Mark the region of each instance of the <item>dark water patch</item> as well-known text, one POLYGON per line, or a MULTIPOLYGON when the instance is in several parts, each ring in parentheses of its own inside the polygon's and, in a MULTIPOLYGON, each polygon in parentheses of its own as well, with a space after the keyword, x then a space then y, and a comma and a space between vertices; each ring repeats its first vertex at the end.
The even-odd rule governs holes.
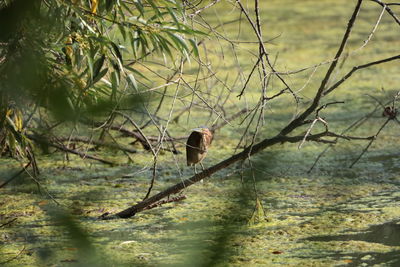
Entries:
POLYGON ((327 242, 332 241, 352 241, 350 240, 359 241, 363 241, 373 243, 378 243, 389 246, 400 246, 400 221, 396 222, 389 222, 384 224, 371 226, 366 231, 354 234, 330 235, 320 236, 316 236, 305 239, 311 241, 327 242))
MULTIPOLYGON (((328 253, 323 253, 323 255, 313 256, 311 258, 318 259, 324 259, 328 258, 334 260, 339 263, 334 266, 400 266, 400 250, 395 250, 385 253, 372 252, 356 253, 351 253, 335 252, 330 254, 328 253)), ((299 257, 300 258, 310 258, 309 256, 299 257)))
POLYGON ((400 251, 396 250, 391 252, 383 253, 357 253, 342 255, 338 255, 334 258, 338 260, 343 258, 343 256, 347 258, 351 257, 351 261, 348 261, 345 263, 338 266, 375 266, 377 265, 382 266, 383 263, 385 267, 386 266, 400 266, 400 251))

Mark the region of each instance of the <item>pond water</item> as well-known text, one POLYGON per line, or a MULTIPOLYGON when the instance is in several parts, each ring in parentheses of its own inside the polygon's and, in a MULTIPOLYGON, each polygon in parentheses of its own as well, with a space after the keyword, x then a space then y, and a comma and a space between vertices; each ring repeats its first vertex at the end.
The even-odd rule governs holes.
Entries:
MULTIPOLYGON (((99 220, 98 216, 106 212, 114 213, 135 204, 145 196, 151 177, 151 155, 138 146, 131 164, 121 152, 103 151, 99 155, 120 162, 121 166, 109 167, 71 155, 68 162, 59 152, 48 155, 38 155, 41 174, 37 182, 27 175, 20 176, 0 191, 0 265, 11 266, 299 266, 400 266, 400 189, 399 124, 394 122, 389 124, 363 157, 352 169, 348 167, 366 146, 365 141, 341 142, 326 154, 311 173, 307 172, 321 151, 325 148, 324 144, 307 143, 300 149, 294 144, 278 145, 252 157, 252 169, 248 162, 217 173, 203 183, 194 185, 184 190, 185 200, 142 212, 129 219, 99 220)), ((282 1, 260 1, 265 38, 278 38, 266 46, 271 55, 279 55, 276 67, 281 70, 296 70, 331 59, 335 53, 352 9, 347 0, 329 1, 309 1, 286 0, 282 1)), ((340 132, 353 122, 369 113, 376 104, 366 93, 384 102, 389 101, 399 89, 398 63, 358 72, 341 87, 339 92, 325 101, 346 101, 345 105, 334 105, 320 112, 328 122, 330 129, 340 132)), ((231 73, 242 71, 249 73, 256 61, 247 51, 259 52, 251 26, 241 24, 229 23, 244 15, 234 11, 229 1, 222 1, 217 10, 202 13, 212 26, 226 24, 217 29, 233 40, 247 41, 233 53, 231 43, 217 42, 214 37, 207 43, 207 58, 220 81, 230 85, 237 77, 231 73)), ((374 37, 365 49, 342 62, 334 74, 333 82, 355 66, 398 54, 398 29, 389 16, 384 16, 374 37)), ((270 101, 265 111, 265 125, 260 129, 258 139, 272 136, 292 119, 294 114, 304 107, 295 105, 289 93, 276 101, 270 101)), ((166 152, 158 158, 157 179, 153 193, 160 191, 190 176, 193 171, 185 166, 185 154, 171 155, 166 152)), ((219 130, 204 164, 208 167, 233 154, 247 121, 242 126, 235 122, 219 130)), ((364 5, 345 53, 358 49, 365 41, 381 11, 371 0, 364 5)), ((309 101, 314 95, 325 72, 325 64, 317 70, 313 68, 289 79, 291 86, 300 91, 302 100, 309 101)), ((259 80, 253 79, 249 82, 246 100, 229 99, 226 110, 229 116, 246 105, 254 106, 260 97, 259 80)), ((185 126, 183 119, 168 126, 172 136, 183 136, 182 130, 206 124, 202 110, 192 110, 185 126)), ((366 123, 351 132, 356 136, 373 136, 384 120, 377 111, 366 123)), ((5 180, 20 170, 21 166, 13 160, 1 158, 0 163, 0 180, 5 180)), ((278 81, 272 80, 268 97, 282 90, 278 81)), ((170 107, 165 99, 166 107, 158 116, 168 116, 170 107)), ((177 102, 175 112, 186 106, 177 102)), ((177 143, 178 149, 184 152, 183 143, 177 143)), ((238 93, 242 87, 240 83, 234 88, 238 93)), ((208 87, 211 83, 207 80, 201 86, 208 87)), ((134 140, 124 140, 126 146, 134 140)))
MULTIPOLYGON (((0 216, 2 224, 16 218, 8 225, 0 228, 0 252, 4 260, 19 256, 5 264, 9 266, 110 266, 209 266, 213 265, 248 266, 329 266, 333 265, 364 266, 379 265, 396 266, 400 259, 400 177, 394 169, 398 159, 386 156, 379 161, 375 159, 380 156, 373 152, 352 169, 346 168, 338 169, 347 156, 333 160, 328 157, 315 172, 307 175, 308 162, 311 158, 304 157, 305 161, 299 160, 300 151, 294 151, 290 147, 264 153, 256 158, 253 165, 257 188, 257 195, 265 213, 255 217, 254 223, 249 223, 256 206, 255 196, 251 181, 252 173, 250 169, 243 169, 243 184, 235 169, 227 170, 199 184, 186 189, 183 193, 188 199, 140 213, 129 219, 103 221, 96 218, 105 211, 115 212, 125 208, 143 198, 152 170, 125 166, 108 168, 95 164, 82 165, 80 159, 74 159, 66 166, 61 160, 42 170, 41 193, 29 177, 21 177, 2 191, 0 198, 1 209, 0 216), (137 172, 136 176, 123 178, 128 174, 137 172), (49 195, 59 202, 60 206, 56 205, 49 195)), ((156 185, 156 192, 179 180, 171 169, 159 167, 162 176, 156 185)), ((189 175, 192 170, 186 170, 182 175, 189 175)), ((2 168, 2 174, 8 173, 2 168)))

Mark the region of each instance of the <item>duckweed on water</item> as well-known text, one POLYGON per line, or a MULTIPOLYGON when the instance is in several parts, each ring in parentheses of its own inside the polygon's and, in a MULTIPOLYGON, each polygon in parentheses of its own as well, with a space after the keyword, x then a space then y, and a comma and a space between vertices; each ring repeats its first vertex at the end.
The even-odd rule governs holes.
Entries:
MULTIPOLYGON (((259 177, 257 186, 267 217, 265 221, 251 226, 247 222, 253 212, 254 202, 242 198, 240 178, 234 175, 228 178, 214 177, 203 184, 195 185, 182 192, 189 197, 185 200, 141 213, 130 219, 123 220, 101 221, 96 218, 105 211, 115 212, 140 200, 147 185, 146 177, 122 178, 123 170, 119 167, 113 169, 96 167, 96 175, 91 171, 82 170, 75 172, 68 169, 53 168, 42 174, 52 181, 44 184, 49 192, 71 216, 71 221, 55 220, 52 211, 56 205, 42 192, 22 193, 19 187, 28 185, 16 183, 4 190, 0 198, 2 223, 17 218, 13 223, 1 228, 1 252, 6 260, 20 253, 18 260, 7 262, 8 266, 55 264, 59 266, 90 263, 118 266, 146 265, 153 266, 186 266, 203 261, 212 254, 212 250, 220 241, 219 234, 229 228, 229 234, 223 244, 224 265, 228 264, 232 266, 282 264, 286 266, 320 266, 366 262, 384 263, 387 259, 396 262, 393 252, 400 252, 400 239, 394 239, 388 244, 383 240, 367 238, 371 225, 384 225, 388 222, 396 222, 400 219, 399 198, 399 177, 375 182, 328 176, 312 175, 305 177, 295 175, 259 177), (90 248, 78 246, 70 231, 76 227, 82 230, 90 248), (82 252, 89 251, 92 256, 83 256, 82 252)), ((158 180, 158 188, 165 188, 169 182, 158 180)), ((298 162, 292 164, 301 166, 298 162)), ((391 230, 398 231, 398 227, 391 230)))
MULTIPOLYGON (((205 266, 212 262, 219 266, 330 266, 335 265, 358 266, 362 264, 386 266, 400 265, 400 188, 398 140, 398 125, 392 124, 374 143, 356 166, 347 168, 365 146, 365 141, 340 143, 322 158, 313 172, 307 172, 323 148, 320 144, 306 143, 300 151, 295 145, 278 145, 252 158, 258 197, 267 217, 254 224, 248 224, 256 205, 254 191, 247 188, 253 180, 251 171, 244 166, 243 177, 239 177, 237 166, 213 175, 202 184, 194 185, 182 192, 188 199, 139 213, 132 218, 103 221, 96 218, 105 212, 115 213, 143 199, 151 177, 149 154, 140 150, 134 157, 134 163, 129 163, 124 154, 107 151, 98 152, 101 156, 121 164, 120 166, 108 167, 72 156, 68 162, 58 153, 37 158, 42 172, 39 178, 40 186, 28 176, 21 176, 0 191, 0 263, 9 266, 205 266)), ((321 62, 333 55, 349 14, 348 1, 336 1, 327 8, 324 1, 286 1, 271 1, 263 8, 265 25, 273 25, 267 35, 275 36, 282 34, 276 45, 268 44, 271 53, 282 52, 277 64, 279 69, 290 69, 307 66, 321 62)), ((360 72, 356 79, 352 79, 333 97, 337 100, 347 100, 346 104, 323 112, 331 126, 342 129, 369 111, 374 104, 369 97, 364 96, 366 89, 386 87, 385 93, 373 89, 372 94, 383 99, 394 92, 399 83, 398 66, 387 64, 380 70, 374 69, 374 75, 368 72, 360 72)), ((398 45, 397 33, 387 28, 392 23, 389 17, 384 17, 376 38, 377 43, 373 43, 342 67, 363 63, 390 55, 398 45)), ((184 166, 184 153, 174 157, 167 153, 159 157, 157 171, 158 175, 153 192, 157 192, 189 176, 193 172, 184 166)), ((216 138, 204 163, 208 167, 232 154, 241 134, 233 127, 227 126, 216 133, 216 138)), ((282 103, 271 101, 265 126, 259 130, 270 137, 293 116, 292 100, 284 95, 282 103)), ((380 13, 366 3, 348 49, 357 48, 371 29, 371 17, 380 13)), ((222 78, 236 66, 228 55, 223 60, 215 51, 220 44, 208 43, 210 50, 210 61, 216 65, 225 64, 218 73, 222 78)), ((375 117, 352 133, 357 136, 369 136, 375 133, 382 121, 382 117, 375 117)), ((12 160, 2 158, 0 162, 0 175, 5 179, 18 171, 21 165, 12 160)), ((312 96, 324 69, 322 65, 303 92, 305 98, 312 96)), ((234 19, 224 4, 219 9, 221 18, 227 21, 234 19)), ((308 78, 308 74, 292 80, 294 87, 301 87, 308 78)), ((226 32, 238 33, 235 25, 227 24, 224 28, 226 32)), ((170 128, 173 136, 180 136, 179 127, 173 124, 170 128)), ((249 31, 243 31, 242 40, 254 40, 249 31)), ((249 67, 251 62, 239 54, 243 67, 249 67)), ((215 13, 203 15, 211 17, 210 23, 217 23, 215 13)), ((249 103, 258 93, 248 91, 249 103)), ((249 88, 258 88, 256 82, 250 81, 249 88)), ((194 111, 191 115, 196 119, 203 115, 194 111)), ((243 48, 255 48, 250 44, 244 44, 243 48)), ((183 151, 183 145, 178 143, 178 149, 183 151)))

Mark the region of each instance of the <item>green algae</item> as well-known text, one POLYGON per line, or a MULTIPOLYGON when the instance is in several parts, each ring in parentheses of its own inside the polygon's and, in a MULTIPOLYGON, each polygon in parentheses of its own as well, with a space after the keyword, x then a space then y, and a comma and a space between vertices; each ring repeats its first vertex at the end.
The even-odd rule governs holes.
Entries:
MULTIPOLYGON (((266 220, 253 225, 247 223, 251 216, 255 203, 241 197, 243 187, 238 176, 221 179, 217 177, 203 184, 195 185, 182 192, 189 197, 185 201, 166 205, 159 208, 140 213, 131 219, 106 221, 98 220, 97 216, 106 211, 114 212, 135 202, 148 184, 144 177, 134 181, 124 180, 115 174, 118 170, 99 169, 99 173, 103 173, 103 178, 98 175, 90 179, 91 172, 87 172, 87 179, 79 182, 68 169, 63 172, 71 176, 70 183, 58 172, 46 186, 50 193, 65 207, 85 234, 91 247, 92 260, 96 265, 127 266, 138 265, 161 266, 187 266, 202 262, 220 245, 221 233, 224 238, 223 247, 230 248, 222 252, 224 256, 219 265, 225 266, 282 264, 286 266, 323 266, 335 264, 350 264, 363 255, 361 262, 368 262, 366 255, 372 255, 370 260, 379 259, 378 255, 390 254, 400 250, 399 243, 387 245, 355 239, 335 241, 335 237, 366 232, 370 225, 379 225, 400 219, 398 176, 394 183, 373 182, 313 174, 308 177, 292 175, 264 179, 258 175, 257 189, 266 213, 266 220), (334 241, 314 240, 319 236, 326 236, 334 241), (116 187, 111 186, 117 181, 122 186, 116 187), (88 184, 79 186, 76 182, 88 184), (111 176, 106 176, 108 170, 111 176)), ((17 254, 25 246, 25 250, 16 261, 8 262, 9 266, 53 264, 59 266, 88 264, 88 256, 82 258, 82 250, 65 229, 65 223, 56 223, 51 212, 56 206, 45 195, 20 193, 14 184, 1 195, 1 222, 14 218, 19 218, 9 226, 1 228, 1 253, 7 258, 17 254)), ((160 179, 160 187, 165 187, 168 183, 160 179)), ((254 195, 246 189, 245 194, 254 195)))
MULTIPOLYGON (((132 218, 103 221, 96 218, 104 212, 117 212, 141 200, 145 195, 151 176, 151 156, 136 145, 139 152, 132 156, 134 162, 129 162, 123 153, 107 150, 99 151, 98 155, 122 165, 108 168, 98 163, 71 155, 67 161, 61 153, 38 157, 38 162, 41 169, 40 186, 28 176, 22 176, 0 191, 0 225, 15 220, 0 229, 0 263, 19 256, 5 264, 8 266, 195 266, 215 264, 221 266, 320 266, 370 264, 387 265, 399 263, 400 239, 386 245, 383 240, 369 240, 365 236, 374 225, 383 227, 389 223, 398 224, 400 217, 400 188, 398 138, 398 125, 389 125, 358 164, 351 169, 347 168, 365 146, 365 141, 349 142, 343 141, 325 155, 311 174, 306 173, 323 147, 319 144, 305 143, 301 150, 291 143, 271 148, 252 159, 257 185, 257 196, 265 211, 265 219, 249 225, 257 203, 255 193, 243 185, 237 173, 243 171, 244 185, 252 182, 252 173, 246 163, 243 170, 233 168, 216 174, 203 183, 185 189, 186 200, 140 213, 132 218), (59 208, 51 197, 61 203, 59 208)), ((270 25, 265 36, 272 37, 282 34, 273 45, 267 44, 272 54, 280 52, 277 68, 285 70, 309 66, 328 59, 334 54, 351 11, 346 0, 328 4, 323 1, 286 1, 269 1, 263 8, 263 25, 270 25)), ((398 65, 388 64, 360 72, 331 96, 335 100, 347 100, 345 105, 331 107, 323 113, 332 129, 341 129, 372 109, 376 103, 364 94, 366 90, 383 101, 392 96, 399 82, 398 65)), ((394 55, 399 42, 388 16, 384 16, 376 37, 366 49, 350 59, 335 76, 339 77, 354 65, 394 55)), ((191 175, 193 171, 185 168, 185 155, 164 153, 158 158, 157 179, 153 192, 157 192, 191 175)), ((272 100, 266 114, 266 125, 260 129, 264 136, 272 136, 291 119, 295 109, 290 96, 284 96, 282 102, 272 100)), ((238 131, 234 126, 219 130, 204 164, 209 166, 232 154, 242 131, 238 131)), ((381 11, 369 2, 364 8, 349 44, 348 52, 360 46, 371 28, 371 22, 381 11)), ((208 41, 210 59, 221 78, 237 68, 228 48, 222 61, 220 47, 208 41)), ((176 123, 169 127, 173 136, 181 136, 183 131, 204 121, 204 114, 195 109, 186 128, 176 123)), ((351 134, 365 136, 374 134, 384 119, 376 116, 355 130, 351 134)), ((21 168, 21 164, 12 160, 0 159, 0 175, 6 179, 21 168)), ((311 97, 327 67, 322 65, 303 92, 303 97, 311 97)), ((303 86, 311 71, 292 76, 291 83, 295 89, 303 86)), ((226 21, 234 19, 229 4, 223 3, 219 10, 219 17, 226 21)), ((252 65, 246 53, 239 53, 237 57, 247 71, 252 65)), ((246 96, 251 104, 258 99, 258 91, 249 89, 246 96)), ((224 31, 236 38, 237 25, 224 25, 224 31)), ((251 31, 243 30, 240 36, 241 40, 256 40, 251 31)), ((219 23, 216 15, 205 12, 213 26, 219 23)), ((238 50, 250 49, 256 52, 257 46, 244 43, 238 50)), ((258 88, 257 81, 252 80, 247 88, 258 88)), ((241 106, 241 102, 235 98, 229 104, 241 106)), ((118 138, 122 144, 128 145, 130 140, 118 138)), ((184 142, 177 143, 178 150, 183 151, 184 142)), ((185 75, 194 76, 196 72, 189 69, 185 75)), ((268 93, 280 92, 279 85, 268 93)), ((185 107, 178 103, 176 109, 185 107)), ((161 117, 168 113, 161 110, 161 117)))

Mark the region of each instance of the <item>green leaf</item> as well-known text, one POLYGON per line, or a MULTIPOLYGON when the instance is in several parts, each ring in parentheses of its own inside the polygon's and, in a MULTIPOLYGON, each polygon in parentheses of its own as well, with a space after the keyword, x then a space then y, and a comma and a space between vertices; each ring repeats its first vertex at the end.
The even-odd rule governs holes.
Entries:
POLYGON ((92 75, 93 79, 94 81, 94 79, 99 73, 104 63, 105 57, 104 53, 98 60, 97 59, 93 66, 93 71, 92 75))
POLYGON ((153 0, 147 0, 147 1, 151 6, 152 7, 154 12, 155 12, 157 16, 161 16, 161 14, 158 7, 155 4, 153 0))
POLYGON ((119 74, 115 72, 112 72, 111 75, 112 92, 111 98, 115 98, 115 97, 117 93, 117 91, 119 87, 120 82, 119 79, 119 74))
POLYGON ((144 13, 144 9, 142 3, 139 1, 134 1, 134 4, 137 10, 139 10, 140 13, 143 17, 144 13))
POLYGON ((180 24, 181 25, 173 9, 169 7, 167 7, 167 9, 169 13, 173 19, 178 28, 180 28, 180 24))
POLYGON ((173 45, 168 41, 168 40, 163 37, 164 36, 159 35, 158 38, 163 51, 165 51, 172 60, 173 58, 173 56, 169 47, 173 45))
POLYGON ((130 85, 137 91, 138 90, 138 86, 137 85, 136 80, 132 74, 128 74, 127 78, 129 79, 127 80, 130 85))
POLYGON ((135 69, 132 69, 134 68, 128 66, 124 66, 126 69, 145 79, 148 81, 150 81, 147 77, 135 69))
POLYGON ((106 1, 106 5, 105 7, 108 13, 109 12, 110 12, 115 4, 116 4, 117 1, 115 0, 106 0, 105 3, 106 1))
POLYGON ((193 52, 196 57, 200 57, 199 56, 198 46, 196 41, 192 39, 189 39, 189 41, 193 49, 193 52))
POLYGON ((126 41, 126 34, 125 27, 119 24, 118 23, 118 27, 120 32, 122 36, 124 41, 126 41))
POLYGON ((117 57, 121 62, 121 64, 123 60, 122 55, 119 48, 114 42, 110 42, 111 45, 117 57))
POLYGON ((173 33, 167 32, 167 33, 170 38, 175 44, 177 49, 181 51, 182 54, 186 49, 186 51, 190 51, 189 50, 184 39, 178 35, 173 33))
POLYGON ((93 85, 98 82, 101 78, 105 76, 108 71, 108 68, 106 68, 104 69, 95 76, 92 83, 93 85))

